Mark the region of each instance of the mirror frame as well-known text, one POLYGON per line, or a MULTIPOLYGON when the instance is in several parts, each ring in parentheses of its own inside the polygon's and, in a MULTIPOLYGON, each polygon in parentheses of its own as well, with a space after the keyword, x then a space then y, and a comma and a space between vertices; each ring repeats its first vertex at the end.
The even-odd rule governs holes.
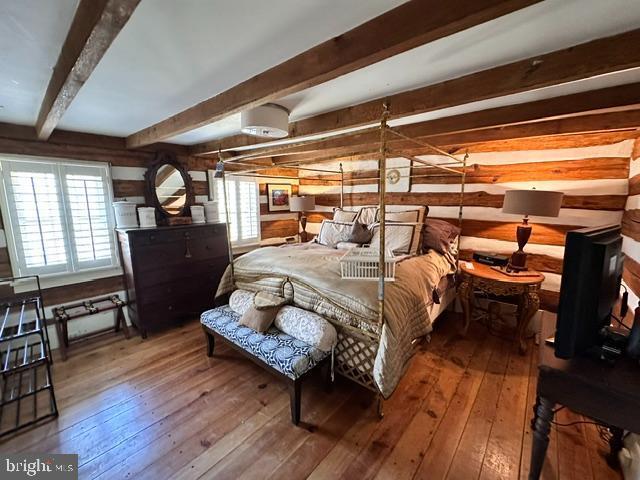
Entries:
POLYGON ((183 164, 179 162, 176 155, 172 152, 164 151, 157 153, 152 163, 148 168, 144 175, 145 181, 145 200, 146 204, 155 208, 156 212, 156 217, 161 221, 176 217, 186 216, 190 216, 190 207, 194 204, 195 198, 192 180, 187 170, 183 164), (156 193, 155 181, 159 169, 165 165, 169 165, 174 167, 180 174, 184 182, 186 195, 185 203, 178 214, 172 214, 164 210, 160 203, 156 193))

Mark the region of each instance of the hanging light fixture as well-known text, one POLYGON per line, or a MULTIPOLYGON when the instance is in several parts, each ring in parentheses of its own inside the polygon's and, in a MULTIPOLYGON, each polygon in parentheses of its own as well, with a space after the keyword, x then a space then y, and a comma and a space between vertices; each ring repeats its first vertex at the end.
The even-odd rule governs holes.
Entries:
POLYGON ((241 131, 246 134, 260 137, 277 138, 282 138, 288 136, 289 111, 283 107, 279 105, 269 103, 246 111, 241 112, 241 131))

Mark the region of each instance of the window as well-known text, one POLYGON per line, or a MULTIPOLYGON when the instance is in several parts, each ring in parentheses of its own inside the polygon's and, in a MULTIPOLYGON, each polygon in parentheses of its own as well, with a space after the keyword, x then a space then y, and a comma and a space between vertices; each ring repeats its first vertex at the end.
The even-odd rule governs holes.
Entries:
POLYGON ((4 159, 0 160, 2 172, 3 200, 3 217, 7 234, 7 242, 12 258, 12 266, 16 275, 74 273, 102 267, 112 267, 117 265, 114 232, 114 224, 111 206, 111 183, 108 164, 88 162, 83 163, 59 162, 30 159, 4 159))
MULTIPOLYGON (((229 227, 231 243, 235 246, 260 243, 260 209, 258 184, 253 180, 241 177, 230 176, 225 179, 229 209, 229 227)), ((220 217, 223 222, 226 218, 225 213, 225 206, 222 179, 214 179, 212 174, 210 180, 213 187, 213 198, 218 201, 220 217)))

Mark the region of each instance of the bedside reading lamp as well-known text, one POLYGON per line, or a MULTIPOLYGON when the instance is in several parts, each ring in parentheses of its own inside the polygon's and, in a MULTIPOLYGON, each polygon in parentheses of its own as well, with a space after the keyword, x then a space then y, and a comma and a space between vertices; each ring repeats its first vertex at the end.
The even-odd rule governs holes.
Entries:
POLYGON ((526 259, 527 255, 523 250, 531 235, 532 229, 528 222, 528 215, 551 217, 558 217, 563 197, 563 192, 533 190, 510 190, 505 192, 504 202, 502 209, 503 213, 524 215, 522 224, 517 227, 516 237, 518 245, 518 250, 513 253, 507 268, 518 271, 526 270, 526 259))
POLYGON ((307 240, 306 227, 307 222, 307 218, 304 212, 311 211, 315 209, 315 196, 292 196, 290 199, 290 211, 295 212, 301 212, 300 223, 302 228, 302 232, 300 235, 301 242, 307 240))

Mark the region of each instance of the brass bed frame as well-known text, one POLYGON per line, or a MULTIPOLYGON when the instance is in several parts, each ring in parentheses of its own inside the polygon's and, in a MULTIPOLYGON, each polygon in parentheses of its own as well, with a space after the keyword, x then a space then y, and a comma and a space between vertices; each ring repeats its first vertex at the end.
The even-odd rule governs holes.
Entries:
MULTIPOLYGON (((446 171, 448 175, 460 175, 460 192, 458 208, 458 225, 462 229, 462 220, 468 150, 461 159, 429 143, 404 135, 388 125, 390 114, 389 106, 385 103, 382 108, 382 113, 378 127, 335 135, 327 138, 332 138, 360 134, 364 131, 378 129, 380 133, 378 184, 380 219, 379 277, 378 282, 378 315, 379 327, 376 332, 368 332, 330 319, 338 333, 338 343, 335 349, 335 371, 376 393, 378 397, 378 413, 382 415, 382 397, 375 383, 373 375, 374 364, 384 324, 385 294, 385 250, 386 184, 387 157, 395 153, 388 146, 388 134, 393 135, 413 143, 419 146, 450 158, 451 162, 440 164, 431 162, 396 151, 394 157, 401 157, 412 161, 411 166, 416 163, 421 164, 431 171, 446 171)), ((233 283, 233 265, 234 259, 230 237, 226 180, 226 175, 250 177, 293 178, 289 176, 279 175, 262 175, 258 172, 276 167, 294 167, 300 170, 326 173, 339 174, 341 179, 331 181, 340 182, 340 208, 344 207, 344 183, 364 180, 354 179, 345 180, 342 162, 338 170, 302 167, 298 165, 306 163, 322 163, 336 160, 336 155, 300 162, 293 161, 271 165, 250 164, 251 160, 265 155, 249 153, 222 159, 223 152, 219 150, 219 161, 215 176, 222 179, 225 206, 230 267, 233 283), (233 164, 247 168, 241 171, 227 171, 223 166, 233 164)), ((325 136, 320 139, 303 140, 284 145, 287 147, 301 146, 325 140, 325 136)), ((408 178, 438 176, 426 174, 415 175, 411 168, 408 178)), ((456 265, 459 258, 456 254, 456 265)))

